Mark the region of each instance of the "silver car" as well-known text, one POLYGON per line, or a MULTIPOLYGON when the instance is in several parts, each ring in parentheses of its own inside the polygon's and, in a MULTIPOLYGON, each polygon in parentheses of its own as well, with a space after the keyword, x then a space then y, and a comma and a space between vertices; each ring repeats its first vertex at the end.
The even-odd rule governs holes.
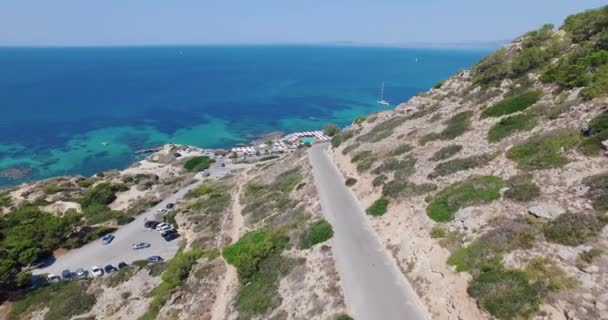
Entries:
POLYGON ((145 242, 139 242, 132 245, 132 249, 137 250, 146 248, 150 247, 150 244, 145 242))

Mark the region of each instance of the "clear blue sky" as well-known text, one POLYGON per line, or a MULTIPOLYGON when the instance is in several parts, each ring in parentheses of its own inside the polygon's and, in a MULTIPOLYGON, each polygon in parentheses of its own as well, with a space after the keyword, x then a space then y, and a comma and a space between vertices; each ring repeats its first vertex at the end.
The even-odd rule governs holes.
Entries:
POLYGON ((568 14, 603 5, 606 1, 590 0, 513 0, 499 1, 477 0, 214 0, 0 0, 0 45, 107 45, 249 43, 321 43, 343 41, 366 43, 400 44, 413 42, 444 43, 508 40, 545 23, 560 24, 568 14))

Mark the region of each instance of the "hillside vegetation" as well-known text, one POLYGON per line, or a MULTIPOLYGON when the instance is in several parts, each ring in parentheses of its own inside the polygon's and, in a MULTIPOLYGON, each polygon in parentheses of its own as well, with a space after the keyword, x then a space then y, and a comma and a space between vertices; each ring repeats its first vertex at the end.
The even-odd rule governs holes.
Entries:
POLYGON ((608 283, 602 275, 608 273, 608 212, 608 162, 602 142, 608 139, 608 6, 568 17, 560 28, 547 25, 526 34, 475 64, 472 69, 440 82, 432 89, 391 110, 371 115, 336 134, 332 153, 344 175, 358 181, 351 187, 367 206, 371 221, 404 272, 414 283, 430 311, 438 318, 476 319, 481 318, 518 319, 544 315, 548 319, 608 319, 608 283), (470 280, 457 276, 458 271, 470 273, 470 280), (447 308, 445 301, 459 301, 447 308))

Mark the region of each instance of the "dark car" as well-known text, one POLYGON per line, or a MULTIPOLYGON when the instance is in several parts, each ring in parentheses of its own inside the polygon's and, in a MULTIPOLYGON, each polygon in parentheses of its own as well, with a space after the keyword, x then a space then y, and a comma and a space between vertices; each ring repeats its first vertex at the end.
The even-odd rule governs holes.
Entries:
POLYGON ((159 256, 152 256, 145 259, 150 263, 155 263, 162 262, 163 260, 163 258, 159 256))
POLYGON ((172 209, 174 207, 174 203, 169 203, 166 205, 166 209, 172 209))
POLYGON ((115 267, 109 264, 104 267, 104 270, 106 274, 107 274, 118 271, 119 270, 115 267))
POLYGON ((61 274, 62 279, 67 280, 71 280, 72 278, 72 272, 70 270, 66 269, 67 270, 63 270, 61 274))
POLYGON ((154 221, 150 220, 152 221, 146 221, 144 225, 146 228, 155 229, 156 227, 159 223, 160 222, 154 221))
POLYGON ((171 233, 170 233, 163 236, 164 240, 168 242, 178 238, 179 236, 179 234, 175 232, 171 233))
POLYGON ((124 262, 120 262, 118 265, 118 269, 123 269, 129 266, 128 265, 128 264, 124 262))

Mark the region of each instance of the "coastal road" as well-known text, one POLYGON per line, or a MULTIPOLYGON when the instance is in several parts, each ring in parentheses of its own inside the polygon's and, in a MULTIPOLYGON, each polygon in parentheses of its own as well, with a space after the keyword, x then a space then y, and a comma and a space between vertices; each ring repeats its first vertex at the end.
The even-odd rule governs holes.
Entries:
POLYGON ((395 263, 385 250, 366 218, 357 198, 352 191, 345 186, 344 179, 326 153, 327 143, 313 145, 309 150, 309 159, 313 168, 314 178, 320 197, 323 214, 332 225, 334 230, 334 236, 333 241, 337 267, 340 275, 347 305, 351 311, 354 318, 358 320, 417 320, 430 318, 426 312, 414 290, 397 268, 395 263))
MULTIPOLYGON (((164 241, 159 232, 144 227, 145 220, 162 220, 162 217, 158 216, 158 210, 165 208, 168 203, 175 203, 182 198, 191 190, 199 186, 203 180, 194 183, 172 194, 161 202, 138 216, 130 223, 121 227, 114 233, 115 238, 109 245, 103 245, 100 238, 82 247, 69 251, 65 254, 57 257, 52 264, 33 270, 33 274, 51 273, 59 276, 63 270, 68 269, 74 272, 78 267, 90 271, 91 266, 98 266, 103 267, 108 264, 116 266, 120 262, 133 263, 131 262, 144 259, 148 257, 157 255, 166 260, 172 258, 177 252, 179 245, 179 238, 170 242, 164 241), (131 249, 132 244, 142 241, 152 245, 148 248, 136 250, 131 249)), ((225 162, 223 158, 218 158, 210 168, 210 176, 206 179, 219 179, 234 169, 242 167, 227 162, 225 168, 220 165, 225 162)))

